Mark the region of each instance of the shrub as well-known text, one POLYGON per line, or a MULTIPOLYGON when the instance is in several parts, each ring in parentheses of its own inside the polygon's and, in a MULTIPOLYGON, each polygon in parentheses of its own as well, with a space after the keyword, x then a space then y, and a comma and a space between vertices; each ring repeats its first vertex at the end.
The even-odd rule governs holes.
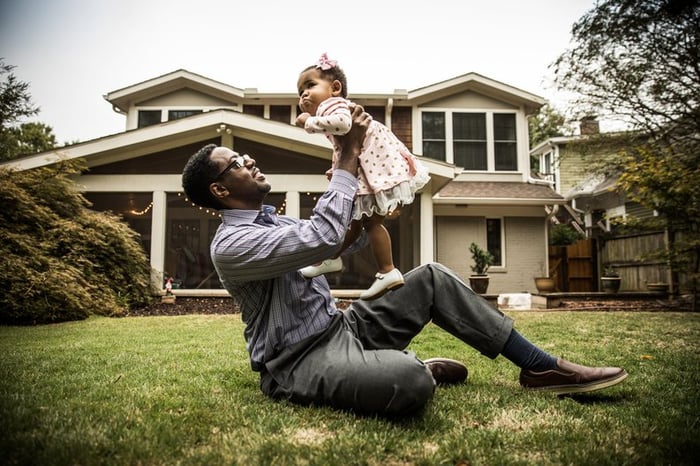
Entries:
POLYGON ((549 244, 556 246, 565 246, 573 244, 586 237, 576 230, 569 224, 557 224, 550 227, 549 238, 549 244))
POLYGON ((62 162, 54 166, 22 171, 0 169, 0 250, 4 266, 0 268, 0 282, 4 288, 0 296, 0 324, 35 324, 84 319, 91 314, 122 315, 129 308, 149 302, 154 294, 150 284, 150 266, 136 234, 127 225, 114 215, 89 211, 88 202, 76 189, 71 177, 79 173, 81 166, 78 162, 62 162))

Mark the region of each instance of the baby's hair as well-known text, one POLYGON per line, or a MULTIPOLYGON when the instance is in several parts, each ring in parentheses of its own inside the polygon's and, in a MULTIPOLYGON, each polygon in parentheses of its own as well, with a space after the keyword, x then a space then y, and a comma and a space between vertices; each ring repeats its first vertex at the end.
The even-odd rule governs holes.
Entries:
POLYGON ((317 64, 309 66, 302 71, 302 73, 312 69, 317 69, 323 78, 331 82, 337 80, 340 82, 342 87, 341 92, 341 97, 346 98, 348 94, 347 89, 347 79, 345 74, 343 70, 338 65, 334 65, 334 66, 328 69, 323 69, 317 64))

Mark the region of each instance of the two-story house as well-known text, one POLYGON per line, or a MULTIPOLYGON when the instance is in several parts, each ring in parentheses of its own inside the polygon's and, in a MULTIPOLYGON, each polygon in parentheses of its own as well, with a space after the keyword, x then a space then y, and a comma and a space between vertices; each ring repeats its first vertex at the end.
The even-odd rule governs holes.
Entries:
MULTIPOLYGON (((125 131, 1 164, 9 168, 28 169, 54 163, 61 158, 84 159, 90 169, 75 181, 96 210, 109 210, 119 214, 140 234, 152 266, 156 283, 162 283, 164 276, 174 276, 178 294, 223 293, 209 258, 208 244, 220 222, 218 212, 197 208, 182 194, 181 173, 188 157, 208 142, 223 145, 254 157, 274 188, 266 200, 284 214, 308 219, 318 197, 327 187, 324 171, 330 166, 331 146, 322 135, 311 135, 292 125, 298 113, 296 92, 262 93, 255 89, 240 89, 182 69, 105 94, 106 101, 125 118, 125 131)), ((466 280, 470 272, 469 243, 476 242, 493 253, 497 263, 490 268, 491 282, 489 293, 535 291, 533 282, 547 256, 547 217, 553 206, 565 202, 548 183, 530 178, 527 116, 536 112, 545 102, 540 97, 474 73, 467 74, 411 91, 397 90, 389 94, 352 94, 348 96, 393 130, 429 169, 431 180, 414 201, 385 223, 391 234, 397 266, 404 271, 423 263, 438 261, 452 268, 466 280)), ((338 295, 370 285, 375 268, 369 250, 345 258, 345 271, 327 277, 338 295)))

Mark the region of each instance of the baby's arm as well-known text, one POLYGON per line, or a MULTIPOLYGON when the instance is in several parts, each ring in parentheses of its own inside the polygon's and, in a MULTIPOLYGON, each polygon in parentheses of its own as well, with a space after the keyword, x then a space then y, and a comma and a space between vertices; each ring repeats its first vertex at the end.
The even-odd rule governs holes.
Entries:
POLYGON ((352 119, 347 100, 338 97, 328 99, 320 104, 317 114, 320 116, 310 116, 305 120, 304 127, 307 132, 312 133, 320 133, 336 135, 343 135, 349 133, 352 123, 352 119))

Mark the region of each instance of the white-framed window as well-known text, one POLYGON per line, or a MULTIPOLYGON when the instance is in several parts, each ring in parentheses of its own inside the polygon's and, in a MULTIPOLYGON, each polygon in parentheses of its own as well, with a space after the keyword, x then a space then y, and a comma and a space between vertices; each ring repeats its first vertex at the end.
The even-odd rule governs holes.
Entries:
POLYGON ((492 267, 505 267, 505 246, 503 222, 503 218, 486 218, 486 228, 487 250, 493 256, 494 260, 492 267))
POLYGON ((455 164, 467 170, 480 171, 518 171, 517 128, 516 112, 439 110, 426 109, 421 111, 421 139, 423 156, 455 164))

